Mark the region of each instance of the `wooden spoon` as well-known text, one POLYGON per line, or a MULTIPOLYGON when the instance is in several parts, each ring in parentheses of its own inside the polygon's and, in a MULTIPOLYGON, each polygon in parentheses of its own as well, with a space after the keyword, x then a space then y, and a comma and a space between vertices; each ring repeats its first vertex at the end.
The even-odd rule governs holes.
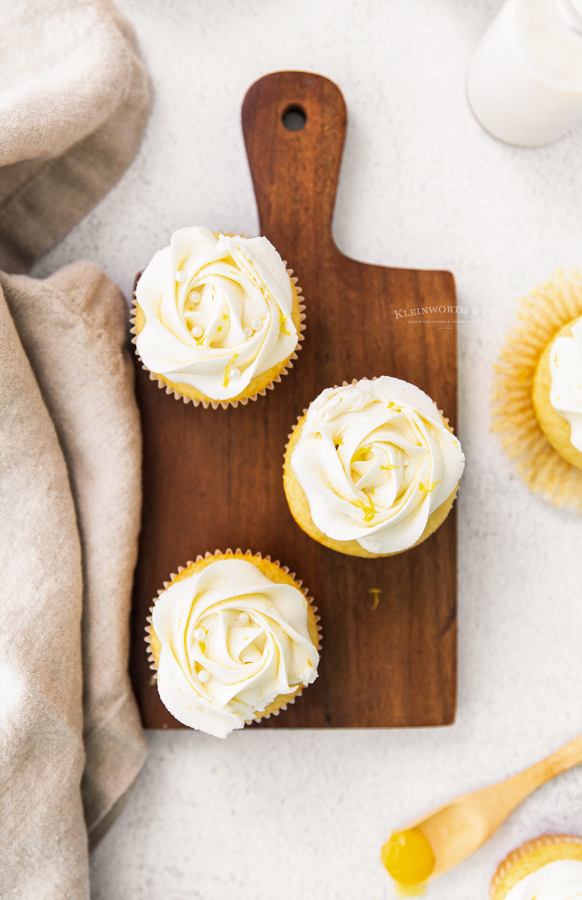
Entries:
POLYGON ((451 869, 476 851, 489 840, 515 808, 528 796, 541 786, 558 776, 582 763, 582 735, 536 764, 508 779, 496 784, 462 796, 409 823, 403 830, 416 829, 428 839, 435 857, 434 869, 427 881, 432 881, 451 869))

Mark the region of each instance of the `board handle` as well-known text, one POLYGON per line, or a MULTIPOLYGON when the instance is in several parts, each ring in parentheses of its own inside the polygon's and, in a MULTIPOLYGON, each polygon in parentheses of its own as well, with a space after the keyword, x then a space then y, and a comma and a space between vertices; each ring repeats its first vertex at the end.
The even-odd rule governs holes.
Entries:
POLYGON ((286 71, 269 74, 253 84, 246 94, 242 108, 242 127, 258 208, 261 231, 289 261, 293 261, 300 247, 321 248, 322 242, 331 243, 331 225, 346 129, 346 105, 340 90, 332 81, 320 75, 304 72, 286 71))

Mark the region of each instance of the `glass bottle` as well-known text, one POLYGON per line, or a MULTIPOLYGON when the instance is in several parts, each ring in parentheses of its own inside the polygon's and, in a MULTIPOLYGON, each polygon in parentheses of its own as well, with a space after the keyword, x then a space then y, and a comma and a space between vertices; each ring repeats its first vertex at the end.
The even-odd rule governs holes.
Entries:
POLYGON ((503 141, 523 146, 536 146, 556 140, 582 117, 582 0, 506 0, 490 26, 472 60, 468 74, 467 86, 469 101, 475 115, 486 130, 503 141))

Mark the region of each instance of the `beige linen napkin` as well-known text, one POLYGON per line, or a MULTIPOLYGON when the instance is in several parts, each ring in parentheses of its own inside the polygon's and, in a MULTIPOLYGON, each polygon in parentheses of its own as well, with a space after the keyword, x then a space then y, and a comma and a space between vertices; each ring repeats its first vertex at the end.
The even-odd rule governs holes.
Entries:
POLYGON ((87 896, 87 852, 79 784, 83 768, 80 623, 82 610, 82 582, 80 546, 66 467, 53 426, 3 298, 0 304, 0 622, 0 811, 3 829, 0 844, 0 897, 83 897, 87 896))
POLYGON ((125 346, 125 304, 118 288, 94 265, 83 261, 63 269, 44 282, 0 273, 0 326, 0 570, 2 625, 0 630, 1 806, 5 838, 0 843, 0 895, 36 898, 85 896, 87 881, 87 847, 82 801, 88 830, 101 830, 108 814, 138 774, 145 755, 144 739, 127 673, 129 599, 136 555, 140 505, 140 436, 131 365, 125 346), (83 798, 78 788, 83 773, 83 798))
POLYGON ((131 26, 108 0, 0 0, 0 270, 22 273, 29 270, 35 258, 57 241, 109 191, 135 156, 149 110, 150 96, 148 76, 138 54, 131 26))
MULTIPOLYGON (((89 898, 88 847, 99 839, 119 812, 145 758, 145 741, 127 673, 130 595, 136 555, 141 499, 141 443, 131 364, 126 347, 126 304, 118 288, 91 262, 66 267, 44 282, 0 271, 0 817, 0 897, 80 900, 89 898)), ((102 197, 130 163, 138 147, 149 106, 149 84, 128 24, 106 0, 0 0, 0 266, 13 273, 27 271, 36 256, 60 237, 102 197)))

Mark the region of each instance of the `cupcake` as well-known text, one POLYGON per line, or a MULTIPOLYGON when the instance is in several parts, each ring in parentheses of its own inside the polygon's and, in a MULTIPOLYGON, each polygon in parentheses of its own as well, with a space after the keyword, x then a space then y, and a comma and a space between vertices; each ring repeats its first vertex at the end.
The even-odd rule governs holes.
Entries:
POLYGON ((571 507, 582 513, 582 279, 578 273, 572 273, 568 279, 558 271, 553 279, 520 300, 517 322, 507 337, 496 370, 493 393, 493 419, 492 430, 500 434, 503 446, 529 487, 554 505, 571 507))
POLYGON ((172 236, 170 244, 155 255, 140 277, 136 287, 133 327, 137 353, 152 379, 177 398, 212 407, 244 404, 269 390, 291 366, 302 339, 304 308, 297 281, 266 237, 246 238, 213 233, 202 226, 180 229, 172 236))
POLYGON ((221 738, 255 720, 278 713, 299 696, 304 687, 316 680, 320 646, 317 610, 306 597, 306 591, 289 571, 267 557, 227 550, 192 561, 166 584, 155 602, 146 632, 151 668, 157 670, 157 685, 162 702, 177 720, 190 727, 221 738))
POLYGON ((533 407, 540 426, 550 443, 565 460, 578 469, 582 469, 582 316, 562 327, 548 343, 541 356, 534 375, 532 397, 533 407))
POLYGON ((582 900, 582 837, 563 835, 547 835, 526 843, 511 853, 499 866, 491 884, 490 900, 582 900))
POLYGON ((417 545, 428 538, 444 521, 453 504, 464 465, 464 456, 459 443, 433 401, 416 386, 395 378, 383 376, 372 380, 367 379, 324 390, 313 402, 293 430, 286 450, 284 466, 284 487, 291 512, 298 525, 311 537, 325 546, 345 554, 369 558, 394 555, 417 545))

